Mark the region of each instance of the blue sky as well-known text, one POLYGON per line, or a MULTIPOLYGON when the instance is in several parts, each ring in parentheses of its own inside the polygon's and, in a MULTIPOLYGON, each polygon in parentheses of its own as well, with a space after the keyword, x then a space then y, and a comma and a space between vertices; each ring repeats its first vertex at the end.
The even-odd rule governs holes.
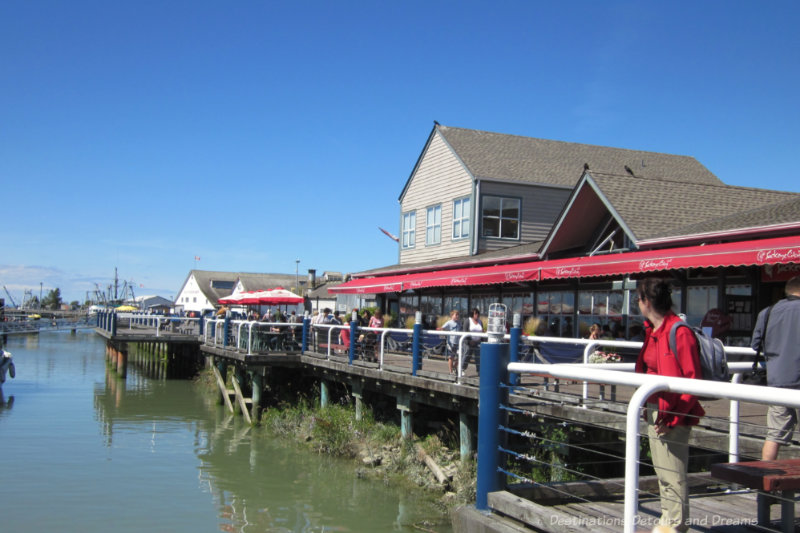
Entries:
POLYGON ((560 140, 694 156, 727 184, 800 192, 794 169, 799 143, 800 3, 787 1, 563 2, 512 1, 292 2, 141 1, 131 2, 6 0, 0 6, 0 177, 3 183, 0 282, 20 301, 24 290, 59 287, 65 300, 83 300, 87 290, 110 284, 116 266, 121 280, 132 282, 138 293, 174 297, 190 269, 293 273, 296 268, 352 272, 396 263, 397 247, 377 227, 399 233, 398 196, 436 120, 445 125, 560 140))

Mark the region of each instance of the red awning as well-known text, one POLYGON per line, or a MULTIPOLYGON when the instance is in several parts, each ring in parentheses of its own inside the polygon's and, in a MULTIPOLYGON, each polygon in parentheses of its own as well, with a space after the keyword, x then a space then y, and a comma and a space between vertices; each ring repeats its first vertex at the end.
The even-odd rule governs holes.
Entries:
POLYGON ((705 268, 750 265, 758 265, 800 262, 800 236, 790 236, 770 239, 745 241, 717 244, 586 257, 545 261, 541 262, 541 279, 578 278, 642 273, 691 268, 705 268))
POLYGON ((351 293, 374 293, 399 292, 411 289, 418 289, 430 287, 457 286, 466 286, 533 281, 538 280, 539 270, 539 263, 530 263, 523 263, 456 269, 378 277, 355 279, 331 288, 330 292, 351 293))
POLYGON ((551 279, 595 277, 642 273, 689 268, 702 268, 749 265, 800 263, 800 235, 770 239, 746 241, 679 248, 601 255, 596 256, 446 270, 409 274, 401 274, 354 279, 330 289, 331 292, 350 293, 378 293, 395 292, 430 287, 498 284, 551 279))

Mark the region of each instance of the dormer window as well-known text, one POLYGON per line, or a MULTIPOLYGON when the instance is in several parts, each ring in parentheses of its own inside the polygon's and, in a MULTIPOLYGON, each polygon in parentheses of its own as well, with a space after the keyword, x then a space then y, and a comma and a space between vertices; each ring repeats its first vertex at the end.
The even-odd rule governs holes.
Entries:
POLYGON ((494 196, 484 196, 482 200, 482 236, 490 238, 513 239, 517 240, 520 238, 519 233, 520 224, 521 202, 519 198, 510 198, 494 196))

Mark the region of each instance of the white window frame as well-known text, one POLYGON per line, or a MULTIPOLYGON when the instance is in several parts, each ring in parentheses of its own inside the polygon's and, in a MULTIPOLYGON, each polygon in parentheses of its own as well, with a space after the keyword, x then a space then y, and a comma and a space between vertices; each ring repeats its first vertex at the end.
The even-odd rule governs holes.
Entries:
POLYGON ((469 238, 470 232, 470 213, 471 215, 470 200, 469 196, 464 198, 460 198, 453 201, 453 225, 452 240, 459 240, 469 238))
POLYGON ((427 207, 426 212, 426 246, 441 244, 441 203, 433 206, 427 207))
POLYGON ((410 211, 403 214, 402 221, 402 230, 401 245, 403 249, 410 249, 415 247, 415 237, 416 215, 416 211, 410 211))
POLYGON ((522 211, 520 198, 510 197, 505 197, 493 195, 485 195, 483 199, 481 207, 481 234, 482 238, 509 240, 520 240, 521 218, 522 211), (486 216, 485 211, 486 199, 500 199, 499 216, 486 216), (503 220, 516 221, 517 225, 516 235, 513 237, 503 236, 503 220), (503 217, 504 206, 505 202, 517 204, 517 218, 503 217), (497 220, 498 235, 486 235, 486 228, 485 221, 488 219, 497 220))

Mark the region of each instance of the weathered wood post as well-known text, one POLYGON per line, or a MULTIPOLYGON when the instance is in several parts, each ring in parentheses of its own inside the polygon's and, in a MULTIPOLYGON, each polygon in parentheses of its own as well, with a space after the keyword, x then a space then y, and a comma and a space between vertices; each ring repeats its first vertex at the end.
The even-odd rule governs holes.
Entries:
POLYGON ((252 382, 252 395, 251 414, 251 418, 256 425, 260 422, 261 406, 261 397, 264 386, 264 379, 262 373, 265 370, 263 368, 250 373, 252 382))
POLYGON ((475 450, 473 446, 475 425, 472 417, 465 413, 461 412, 459 414, 460 459, 463 461, 471 459, 475 450))
POLYGON ((119 376, 124 379, 127 375, 127 360, 128 362, 127 346, 121 345, 118 350, 117 365, 116 369, 119 376))
MULTIPOLYGON (((359 381, 355 381, 351 383, 352 389, 351 393, 354 399, 355 407, 355 417, 356 421, 361 421, 363 417, 363 383, 359 381)), ((351 323, 351 331, 353 330, 352 325, 354 323, 351 323)))
MULTIPOLYGON (((223 386, 226 382, 227 378, 228 365, 223 358, 218 358, 216 362, 216 366, 221 378, 223 386)), ((227 393, 222 389, 219 399, 219 404, 223 404, 227 398, 227 393)))
POLYGON ((323 408, 327 407, 329 403, 329 383, 324 379, 320 381, 320 407, 323 408))
POLYGON ((397 407, 401 414, 401 433, 403 438, 409 440, 413 438, 413 424, 411 400, 411 394, 407 392, 401 393, 397 396, 397 407))
MULTIPOLYGON (((243 389, 246 383, 246 376, 247 374, 245 368, 242 366, 237 365, 234 370, 234 374, 239 384, 240 388, 243 389)), ((237 401, 234 405, 235 411, 239 411, 244 410, 237 401)), ((242 391, 242 395, 244 394, 242 391)))

